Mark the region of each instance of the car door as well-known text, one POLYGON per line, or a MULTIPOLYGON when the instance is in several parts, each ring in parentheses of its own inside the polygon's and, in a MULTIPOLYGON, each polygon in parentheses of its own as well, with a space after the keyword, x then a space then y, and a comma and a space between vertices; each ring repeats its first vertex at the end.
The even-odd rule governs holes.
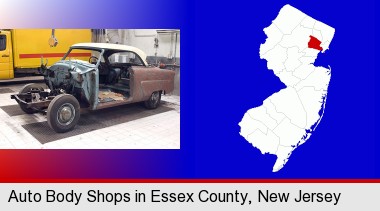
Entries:
POLYGON ((1 31, 0 36, 0 79, 6 79, 13 78, 13 74, 10 74, 13 69, 11 63, 12 62, 11 55, 10 37, 10 33, 6 31, 1 31))

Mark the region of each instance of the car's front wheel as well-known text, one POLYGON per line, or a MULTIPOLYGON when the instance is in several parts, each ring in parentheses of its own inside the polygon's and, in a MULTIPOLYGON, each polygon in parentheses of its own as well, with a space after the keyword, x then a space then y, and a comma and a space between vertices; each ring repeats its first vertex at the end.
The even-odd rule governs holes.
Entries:
POLYGON ((146 101, 145 102, 145 107, 149 109, 154 109, 158 107, 160 103, 161 99, 161 91, 155 91, 157 92, 153 92, 149 99, 146 101))
POLYGON ((47 118, 49 126, 55 131, 59 133, 67 132, 71 130, 75 127, 79 120, 80 116, 80 105, 78 101, 74 96, 67 94, 62 94, 55 97, 51 102, 48 107, 47 114, 47 118))

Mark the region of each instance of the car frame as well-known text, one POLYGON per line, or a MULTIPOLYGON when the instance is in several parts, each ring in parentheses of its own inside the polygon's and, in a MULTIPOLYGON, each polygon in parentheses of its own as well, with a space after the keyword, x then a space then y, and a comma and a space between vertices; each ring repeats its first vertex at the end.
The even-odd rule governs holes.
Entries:
POLYGON ((163 69, 148 65, 145 53, 139 49, 131 46, 117 44, 101 43, 80 43, 72 46, 60 61, 47 68, 46 65, 41 65, 40 71, 44 78, 45 84, 50 88, 46 90, 41 86, 37 84, 28 84, 23 87, 18 94, 11 95, 11 98, 16 100, 22 110, 26 113, 30 114, 40 112, 46 114, 49 126, 55 131, 59 133, 66 132, 72 130, 78 122, 81 109, 97 110, 109 107, 139 102, 143 102, 148 109, 154 109, 158 107, 160 103, 162 94, 173 92, 174 86, 174 81, 175 71, 163 69), (88 62, 79 60, 71 60, 70 55, 73 50, 88 50, 100 54, 97 56, 91 55, 88 62), (122 63, 110 63, 110 59, 114 54, 132 54, 128 62, 122 63))

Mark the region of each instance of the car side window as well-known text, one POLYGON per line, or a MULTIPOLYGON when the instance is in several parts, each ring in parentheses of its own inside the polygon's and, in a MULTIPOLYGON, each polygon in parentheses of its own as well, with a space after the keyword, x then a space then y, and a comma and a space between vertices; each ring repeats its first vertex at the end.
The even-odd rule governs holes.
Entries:
POLYGON ((130 63, 134 65, 141 65, 143 64, 141 60, 135 53, 131 52, 118 52, 120 53, 115 53, 110 56, 109 59, 110 64, 119 63, 130 63))
POLYGON ((6 35, 0 35, 0 51, 2 51, 6 49, 6 35))

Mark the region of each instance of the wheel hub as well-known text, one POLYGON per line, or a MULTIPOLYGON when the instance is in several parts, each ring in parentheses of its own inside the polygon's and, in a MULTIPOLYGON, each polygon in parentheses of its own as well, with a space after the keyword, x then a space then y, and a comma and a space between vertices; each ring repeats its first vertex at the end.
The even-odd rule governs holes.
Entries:
POLYGON ((75 115, 75 110, 73 105, 68 103, 67 103, 63 105, 58 109, 58 113, 57 118, 59 123, 63 125, 67 125, 71 123, 74 119, 75 115))
POLYGON ((156 92, 152 94, 152 101, 155 102, 157 101, 159 96, 158 92, 156 92))

